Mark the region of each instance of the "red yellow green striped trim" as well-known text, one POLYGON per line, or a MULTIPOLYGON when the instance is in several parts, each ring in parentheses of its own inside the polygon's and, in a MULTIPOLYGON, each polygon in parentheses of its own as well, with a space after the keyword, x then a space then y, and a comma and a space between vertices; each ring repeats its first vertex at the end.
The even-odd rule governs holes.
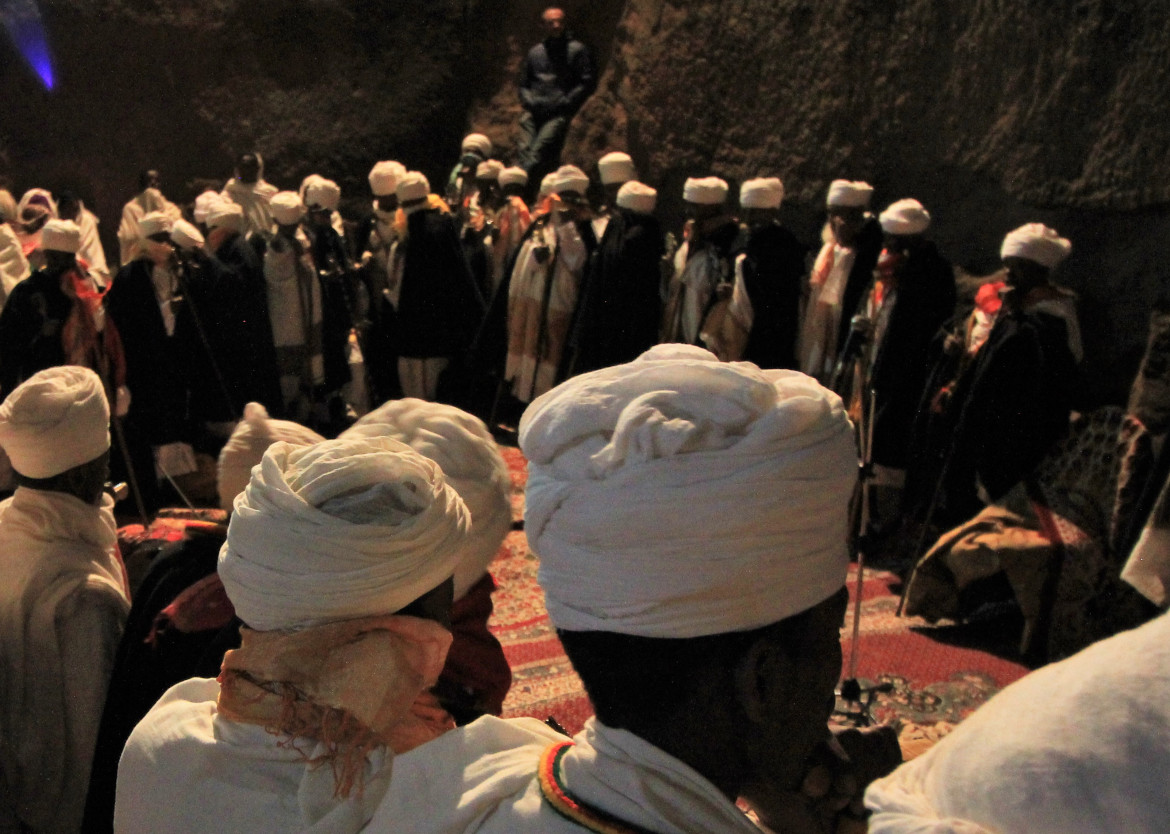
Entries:
POLYGON ((632 826, 589 806, 572 796, 565 787, 560 772, 561 759, 575 745, 571 740, 552 744, 542 754, 538 770, 538 779, 544 799, 560 816, 596 834, 654 834, 644 829, 632 826))

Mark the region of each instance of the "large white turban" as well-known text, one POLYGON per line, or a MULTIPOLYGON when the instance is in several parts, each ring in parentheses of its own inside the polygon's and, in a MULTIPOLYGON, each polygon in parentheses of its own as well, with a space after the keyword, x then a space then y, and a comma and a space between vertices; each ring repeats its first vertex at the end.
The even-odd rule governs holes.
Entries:
POLYGON ((930 226, 931 216, 917 199, 907 198, 892 203, 879 216, 880 225, 884 232, 895 235, 915 235, 922 234, 930 226))
POLYGON ((728 185, 723 179, 712 176, 702 178, 688 178, 684 184, 684 200, 689 203, 703 205, 718 205, 725 202, 728 192, 728 185))
POLYGON ((175 220, 170 232, 171 239, 178 247, 189 249, 195 249, 203 247, 205 243, 204 237, 197 227, 188 221, 181 219, 175 220))
POLYGON ((41 230, 41 249, 46 250, 75 254, 79 251, 81 242, 81 229, 73 220, 63 220, 54 218, 48 221, 41 230))
POLYGON ((781 204, 785 193, 783 184, 778 177, 749 179, 741 185, 740 196, 740 205, 744 208, 777 209, 781 204))
POLYGON ((552 623, 566 630, 598 630, 661 638, 687 637, 756 629, 817 605, 843 587, 847 566, 848 503, 859 465, 852 430, 839 397, 798 371, 764 371, 749 363, 720 363, 713 354, 695 347, 664 346, 652 349, 633 362, 575 377, 535 400, 520 421, 520 445, 529 461, 525 533, 541 561, 539 576, 552 623))
POLYGON ((1053 229, 1039 223, 1028 223, 1014 230, 1006 236, 1001 247, 1001 258, 1018 257, 1030 260, 1050 269, 1054 268, 1067 257, 1071 250, 1071 242, 1061 236, 1053 229))
POLYGON ((544 197, 554 193, 556 181, 556 172, 551 172, 543 177, 541 183, 539 190, 539 196, 544 197))
POLYGON ((455 599, 460 599, 483 576, 511 527, 511 481, 506 465, 492 436, 481 420, 455 407, 412 398, 389 401, 358 420, 356 424, 342 433, 341 437, 387 437, 404 443, 439 465, 447 481, 465 502, 471 514, 472 532, 461 549, 455 570, 455 599))
POLYGON ((504 187, 510 185, 526 185, 528 181, 528 173, 522 168, 515 166, 505 168, 500 172, 498 180, 499 186, 504 187))
POLYGON ((139 234, 144 239, 159 234, 169 234, 173 226, 174 220, 172 216, 162 211, 152 211, 143 216, 139 222, 139 234))
POLYGON ((368 177, 372 193, 377 197, 394 195, 399 178, 406 173, 405 167, 400 162, 387 160, 376 163, 371 170, 368 177))
POLYGON ((243 209, 240 205, 230 200, 221 199, 209 205, 206 217, 206 225, 211 229, 223 227, 241 233, 245 227, 245 221, 243 209))
POLYGON ((462 153, 474 153, 485 159, 491 156, 492 150, 492 144, 490 139, 485 135, 481 133, 473 133, 468 135, 462 140, 461 149, 462 153))
POLYGON ((470 530, 470 513, 456 492, 447 484, 437 465, 403 444, 384 437, 327 441, 303 448, 280 441, 268 449, 245 491, 237 498, 225 545, 220 553, 218 572, 238 615, 251 628, 262 631, 307 628, 334 621, 394 613, 451 577, 460 551, 470 530))
POLYGON ((552 186, 552 191, 558 194, 572 192, 583 196, 588 189, 589 181, 588 176, 578 167, 571 165, 563 165, 555 171, 552 186))
POLYGON ((195 198, 193 212, 193 217, 197 223, 206 224, 210 210, 216 204, 224 200, 221 194, 213 190, 209 190, 202 193, 195 198))
POLYGON ((417 171, 409 171, 400 178, 396 188, 396 194, 400 203, 404 203, 426 198, 430 192, 430 185, 425 175, 417 171))
POLYGON ((656 207, 657 190, 640 182, 632 180, 623 184, 617 193, 616 202, 618 206, 640 214, 653 214, 656 207))
POLYGON ((623 183, 635 179, 637 175, 633 161, 627 153, 615 151, 603 155, 598 162, 599 177, 602 184, 607 185, 623 183))
POLYGON ((873 186, 863 181, 850 181, 838 179, 832 182, 829 187, 826 204, 830 207, 853 208, 868 208, 873 192, 873 186))
POLYGON ((272 196, 269 202, 269 208, 274 219, 278 224, 287 226, 299 223, 303 218, 306 212, 306 207, 301 198, 296 192, 288 191, 282 191, 272 196))
POLYGON ((100 378, 90 368, 68 365, 54 367, 38 372, 12 391, 0 408, 0 444, 17 472, 29 478, 49 478, 97 458, 110 448, 109 421, 109 405, 100 378))
POLYGON ((484 161, 477 166, 475 177, 476 179, 493 180, 498 181, 500 173, 504 170, 504 166, 502 162, 493 159, 484 161))
POLYGON ((304 202, 310 209, 333 211, 337 209, 340 201, 341 191, 337 183, 318 175, 308 181, 304 189, 304 202))
POLYGON ((269 418, 267 411, 261 403, 251 402, 245 406, 243 419, 236 426, 220 453, 217 465, 217 488, 221 509, 232 510, 235 498, 247 487, 253 468, 259 464, 268 448, 280 440, 296 445, 311 445, 326 439, 310 429, 295 422, 269 418))

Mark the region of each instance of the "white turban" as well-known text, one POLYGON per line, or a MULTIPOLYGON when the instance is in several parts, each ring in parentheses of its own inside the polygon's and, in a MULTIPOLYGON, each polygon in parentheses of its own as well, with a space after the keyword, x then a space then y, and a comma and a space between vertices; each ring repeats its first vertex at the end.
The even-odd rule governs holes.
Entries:
POLYGON ((240 205, 230 200, 221 199, 211 204, 208 210, 206 221, 207 226, 211 229, 223 227, 241 233, 245 227, 245 221, 243 209, 240 205))
POLYGON ((503 187, 509 185, 526 185, 528 181, 528 173, 522 168, 516 166, 505 168, 500 172, 498 180, 500 186, 503 187))
POLYGON ((868 208, 874 188, 868 183, 861 181, 850 181, 838 179, 832 182, 829 187, 826 204, 830 207, 853 208, 868 208))
POLYGON ((194 202, 193 214, 194 218, 197 223, 207 223, 209 214, 213 206, 225 199, 217 192, 209 190, 199 195, 194 202))
POLYGON ((556 172, 551 172, 543 177, 541 183, 539 191, 539 196, 544 197, 553 193, 556 180, 556 172))
POLYGON ((563 165, 554 172, 552 186, 552 191, 558 194, 572 192, 582 195, 586 193, 589 183, 588 176, 578 167, 571 165, 563 165))
POLYGON ((484 159, 488 158, 492 152, 492 144, 490 139, 486 135, 479 133, 473 133, 466 136, 462 141, 461 150, 464 153, 475 153, 484 159))
POLYGON ((387 437, 404 443, 439 465, 447 481, 465 502, 471 514, 471 534, 461 549, 455 570, 455 599, 460 599, 485 573, 511 527, 511 481, 506 465, 492 436, 481 420, 455 407, 412 398, 389 401, 358 420, 340 438, 387 437))
POLYGON ((160 234, 169 234, 173 226, 174 221, 171 215, 160 211, 152 211, 143 216, 139 222, 139 235, 144 239, 160 234))
POLYGON ((294 422, 270 418, 263 404, 250 402, 245 407, 243 420, 238 423, 219 455, 217 467, 217 488, 221 508, 230 511, 235 498, 246 489, 253 468, 260 463, 266 450, 276 442, 283 441, 296 445, 311 445, 326 439, 308 428, 294 422))
POLYGON ((189 249, 201 248, 205 243, 204 237, 197 227, 188 221, 181 219, 175 220, 170 232, 171 240, 178 246, 189 249))
POLYGON ((1054 268, 1067 257, 1071 250, 1071 242, 1061 236, 1054 230, 1041 223, 1029 223, 1014 230, 1005 237, 1001 249, 1001 258, 1018 257, 1030 260, 1050 269, 1054 268))
POLYGON ((274 195, 269 202, 269 206, 272 216, 279 225, 294 225, 300 222, 306 212, 306 208, 297 192, 283 191, 274 195))
POLYGON ((784 187, 780 179, 773 177, 768 178, 759 178, 747 180, 741 185, 740 196, 740 204, 742 208, 776 209, 781 205, 785 192, 784 187))
POLYGON ((325 441, 305 448, 279 441, 267 450, 244 492, 237 498, 226 541, 220 553, 218 572, 238 615, 251 628, 262 631, 307 628, 335 621, 395 613, 451 576, 470 527, 470 513, 453 488, 447 485, 438 466, 405 445, 386 438, 325 441))
POLYGON ((657 190, 640 182, 631 180, 623 184, 617 193, 616 202, 618 206, 640 214, 652 214, 656 207, 657 190))
POLYGON ((776 622, 822 602, 843 586, 847 568, 848 505, 858 468, 853 432, 840 398, 803 374, 787 370, 764 371, 747 362, 723 363, 701 348, 654 347, 633 362, 575 377, 535 400, 522 417, 519 443, 529 462, 525 533, 541 561, 539 576, 552 623, 567 630, 597 630, 666 639, 748 630, 776 622))
POLYGON ((396 161, 378 161, 371 170, 368 177, 372 193, 377 197, 388 196, 394 194, 399 178, 406 173, 405 166, 396 161))
POLYGON ((908 198, 894 202, 879 215, 879 222, 884 232, 895 235, 914 235, 921 234, 929 227, 931 220, 930 215, 918 200, 908 198))
POLYGON ((710 176, 703 178, 689 178, 685 181, 683 195, 686 202, 702 205, 718 205, 725 202, 728 192, 728 184, 719 177, 710 176))
POLYGON ((599 177, 602 184, 607 185, 623 183, 636 179, 637 173, 633 161, 627 153, 614 151, 606 154, 599 159, 598 163, 599 177))
POLYGON ((58 209, 57 204, 48 190, 41 188, 31 188, 23 194, 17 208, 17 216, 23 222, 27 222, 25 215, 25 209, 33 209, 36 214, 40 215, 47 214, 53 218, 58 218, 58 209))
POLYGON ((0 410, 0 443, 16 471, 29 478, 48 478, 96 459, 110 448, 109 421, 109 405, 100 378, 89 368, 67 365, 53 367, 36 373, 10 393, 0 410))
POLYGON ((341 191, 336 182, 322 177, 318 176, 308 182, 304 190, 304 202, 311 209, 334 211, 338 207, 341 195, 341 191))
POLYGON ((475 174, 476 179, 498 180, 500 174, 504 168, 503 163, 497 160, 486 160, 478 165, 475 174))
POLYGON ((79 251, 81 243, 81 231, 78 225, 72 220, 50 219, 41 230, 41 249, 75 254, 79 251))
POLYGON ((419 171, 409 171, 400 178, 396 188, 396 195, 401 203, 426 198, 430 192, 429 180, 419 171))

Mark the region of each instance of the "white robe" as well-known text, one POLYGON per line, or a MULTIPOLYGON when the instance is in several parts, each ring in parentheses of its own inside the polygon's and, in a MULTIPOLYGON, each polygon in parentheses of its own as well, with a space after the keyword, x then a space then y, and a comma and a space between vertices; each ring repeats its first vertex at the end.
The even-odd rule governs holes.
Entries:
MULTIPOLYGON (((131 733, 119 765, 114 822, 118 834, 185 834, 233 832, 314 832, 340 834, 362 831, 385 791, 393 755, 386 747, 378 748, 368 756, 361 799, 334 799, 334 773, 329 766, 312 767, 286 738, 268 733, 263 727, 220 718, 215 707, 220 685, 214 680, 194 678, 169 689, 131 733)), ((325 753, 325 746, 306 740, 297 744, 310 758, 325 753)))
POLYGON ((0 223, 0 309, 2 307, 13 288, 31 274, 30 265, 22 250, 21 243, 15 232, 8 223, 0 223))
POLYGON ((273 196, 278 193, 278 189, 262 179, 252 184, 244 183, 237 179, 231 179, 220 194, 225 198, 242 206, 246 224, 245 233, 260 234, 266 238, 271 238, 276 228, 269 204, 273 196))
MULTIPOLYGON (((581 834, 586 830, 560 816, 544 799, 536 776, 540 757, 549 746, 566 738, 535 719, 505 720, 487 716, 396 758, 390 788, 366 830, 383 834, 456 834, 463 831, 491 834, 581 834)), ((562 761, 565 787, 575 797, 626 822, 662 834, 696 834, 710 832, 759 834, 760 830, 710 782, 688 766, 631 733, 607 727, 591 718, 562 761)))
POLYGON ((180 219, 182 215, 178 206, 166 199, 157 188, 148 188, 138 194, 125 204, 117 233, 120 250, 120 262, 123 266, 134 260, 143 254, 142 243, 143 239, 140 228, 140 222, 146 214, 156 211, 160 211, 166 214, 173 220, 180 219))
POLYGON ((115 654, 129 608, 123 569, 114 554, 117 535, 109 497, 98 508, 62 493, 20 488, 0 508, 0 662, 0 830, 78 831, 83 815, 95 742, 115 654))
POLYGON ((100 239, 98 229, 99 219, 79 201, 80 210, 76 221, 81 231, 81 245, 76 255, 87 263, 90 273, 98 282, 103 287, 109 284, 111 275, 100 239))

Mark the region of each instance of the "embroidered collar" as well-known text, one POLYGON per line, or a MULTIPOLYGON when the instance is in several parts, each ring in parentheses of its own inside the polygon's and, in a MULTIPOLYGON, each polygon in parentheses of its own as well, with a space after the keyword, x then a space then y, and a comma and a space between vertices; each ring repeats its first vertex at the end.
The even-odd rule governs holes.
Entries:
POLYGON ((572 740, 551 744, 541 756, 538 772, 538 781, 545 801, 562 817, 596 834, 655 834, 647 829, 632 825, 587 804, 570 793, 564 785, 561 773, 561 762, 564 756, 574 745, 572 740))

